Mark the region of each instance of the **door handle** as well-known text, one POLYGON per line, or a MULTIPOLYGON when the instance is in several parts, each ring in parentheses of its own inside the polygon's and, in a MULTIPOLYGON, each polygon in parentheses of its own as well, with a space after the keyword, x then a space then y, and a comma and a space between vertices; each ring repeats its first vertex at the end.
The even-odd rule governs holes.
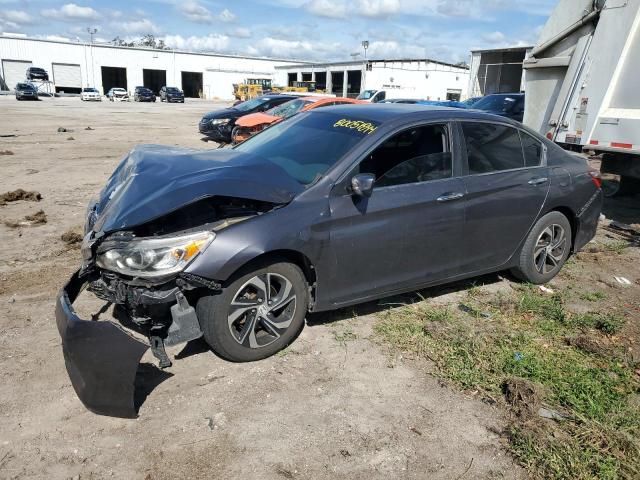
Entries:
POLYGON ((461 193, 446 193, 437 198, 437 202, 441 203, 458 200, 463 198, 465 194, 461 193))
POLYGON ((549 179, 545 177, 540 177, 532 179, 527 183, 532 186, 536 186, 547 183, 549 179))

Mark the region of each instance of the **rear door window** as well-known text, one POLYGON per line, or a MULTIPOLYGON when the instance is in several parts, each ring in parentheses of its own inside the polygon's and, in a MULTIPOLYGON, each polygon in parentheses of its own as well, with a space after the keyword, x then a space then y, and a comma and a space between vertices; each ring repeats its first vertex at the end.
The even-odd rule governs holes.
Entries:
POLYGON ((518 130, 507 126, 489 123, 462 122, 462 127, 467 149, 468 167, 470 175, 491 173, 521 168, 525 167, 522 145, 518 130))
POLYGON ((541 165, 542 161, 542 156, 543 148, 541 142, 530 135, 520 131, 520 133, 525 161, 525 167, 537 167, 541 165))

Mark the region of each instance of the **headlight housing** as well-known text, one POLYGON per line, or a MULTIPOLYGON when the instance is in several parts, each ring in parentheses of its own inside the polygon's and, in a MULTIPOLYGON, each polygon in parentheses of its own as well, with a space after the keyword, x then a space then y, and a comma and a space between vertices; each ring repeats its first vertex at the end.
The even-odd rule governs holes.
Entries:
POLYGON ((226 118, 222 118, 224 119, 212 119, 210 123, 212 124, 210 125, 222 125, 226 124, 230 122, 230 119, 226 118))
POLYGON ((147 278, 160 277, 177 273, 181 271, 202 252, 208 247, 215 237, 214 232, 200 232, 192 234, 173 237, 155 238, 136 238, 127 241, 105 242, 98 252, 96 263, 100 268, 129 276, 147 278))

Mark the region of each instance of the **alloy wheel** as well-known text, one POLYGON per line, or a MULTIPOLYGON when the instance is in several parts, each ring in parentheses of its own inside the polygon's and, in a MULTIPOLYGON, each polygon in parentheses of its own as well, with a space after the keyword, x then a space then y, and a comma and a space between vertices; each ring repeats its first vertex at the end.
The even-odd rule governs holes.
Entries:
POLYGON ((228 326, 233 338, 241 345, 254 349, 264 347, 274 342, 291 326, 296 310, 296 295, 291 281, 279 274, 271 273, 265 273, 253 277, 241 286, 234 296, 229 308, 228 319, 228 326))
POLYGON ((554 224, 544 229, 538 238, 535 248, 533 258, 536 270, 543 275, 547 274, 561 266, 567 246, 567 239, 565 230, 561 225, 554 224))

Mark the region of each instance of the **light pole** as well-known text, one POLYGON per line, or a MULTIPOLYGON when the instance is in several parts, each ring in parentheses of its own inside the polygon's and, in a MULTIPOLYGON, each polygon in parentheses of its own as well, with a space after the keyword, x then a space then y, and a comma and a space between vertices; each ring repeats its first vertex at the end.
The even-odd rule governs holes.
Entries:
MULTIPOLYGON (((95 85, 94 65, 93 54, 93 36, 98 32, 97 28, 93 28, 87 27, 87 31, 90 35, 90 47, 91 69, 91 82, 94 87, 95 85)), ((87 78, 87 83, 89 83, 88 80, 87 78)), ((88 76, 88 71, 87 74, 88 76)))
POLYGON ((364 50, 364 55, 365 61, 367 58, 367 51, 369 47, 369 41, 367 40, 363 40, 361 44, 364 50))

